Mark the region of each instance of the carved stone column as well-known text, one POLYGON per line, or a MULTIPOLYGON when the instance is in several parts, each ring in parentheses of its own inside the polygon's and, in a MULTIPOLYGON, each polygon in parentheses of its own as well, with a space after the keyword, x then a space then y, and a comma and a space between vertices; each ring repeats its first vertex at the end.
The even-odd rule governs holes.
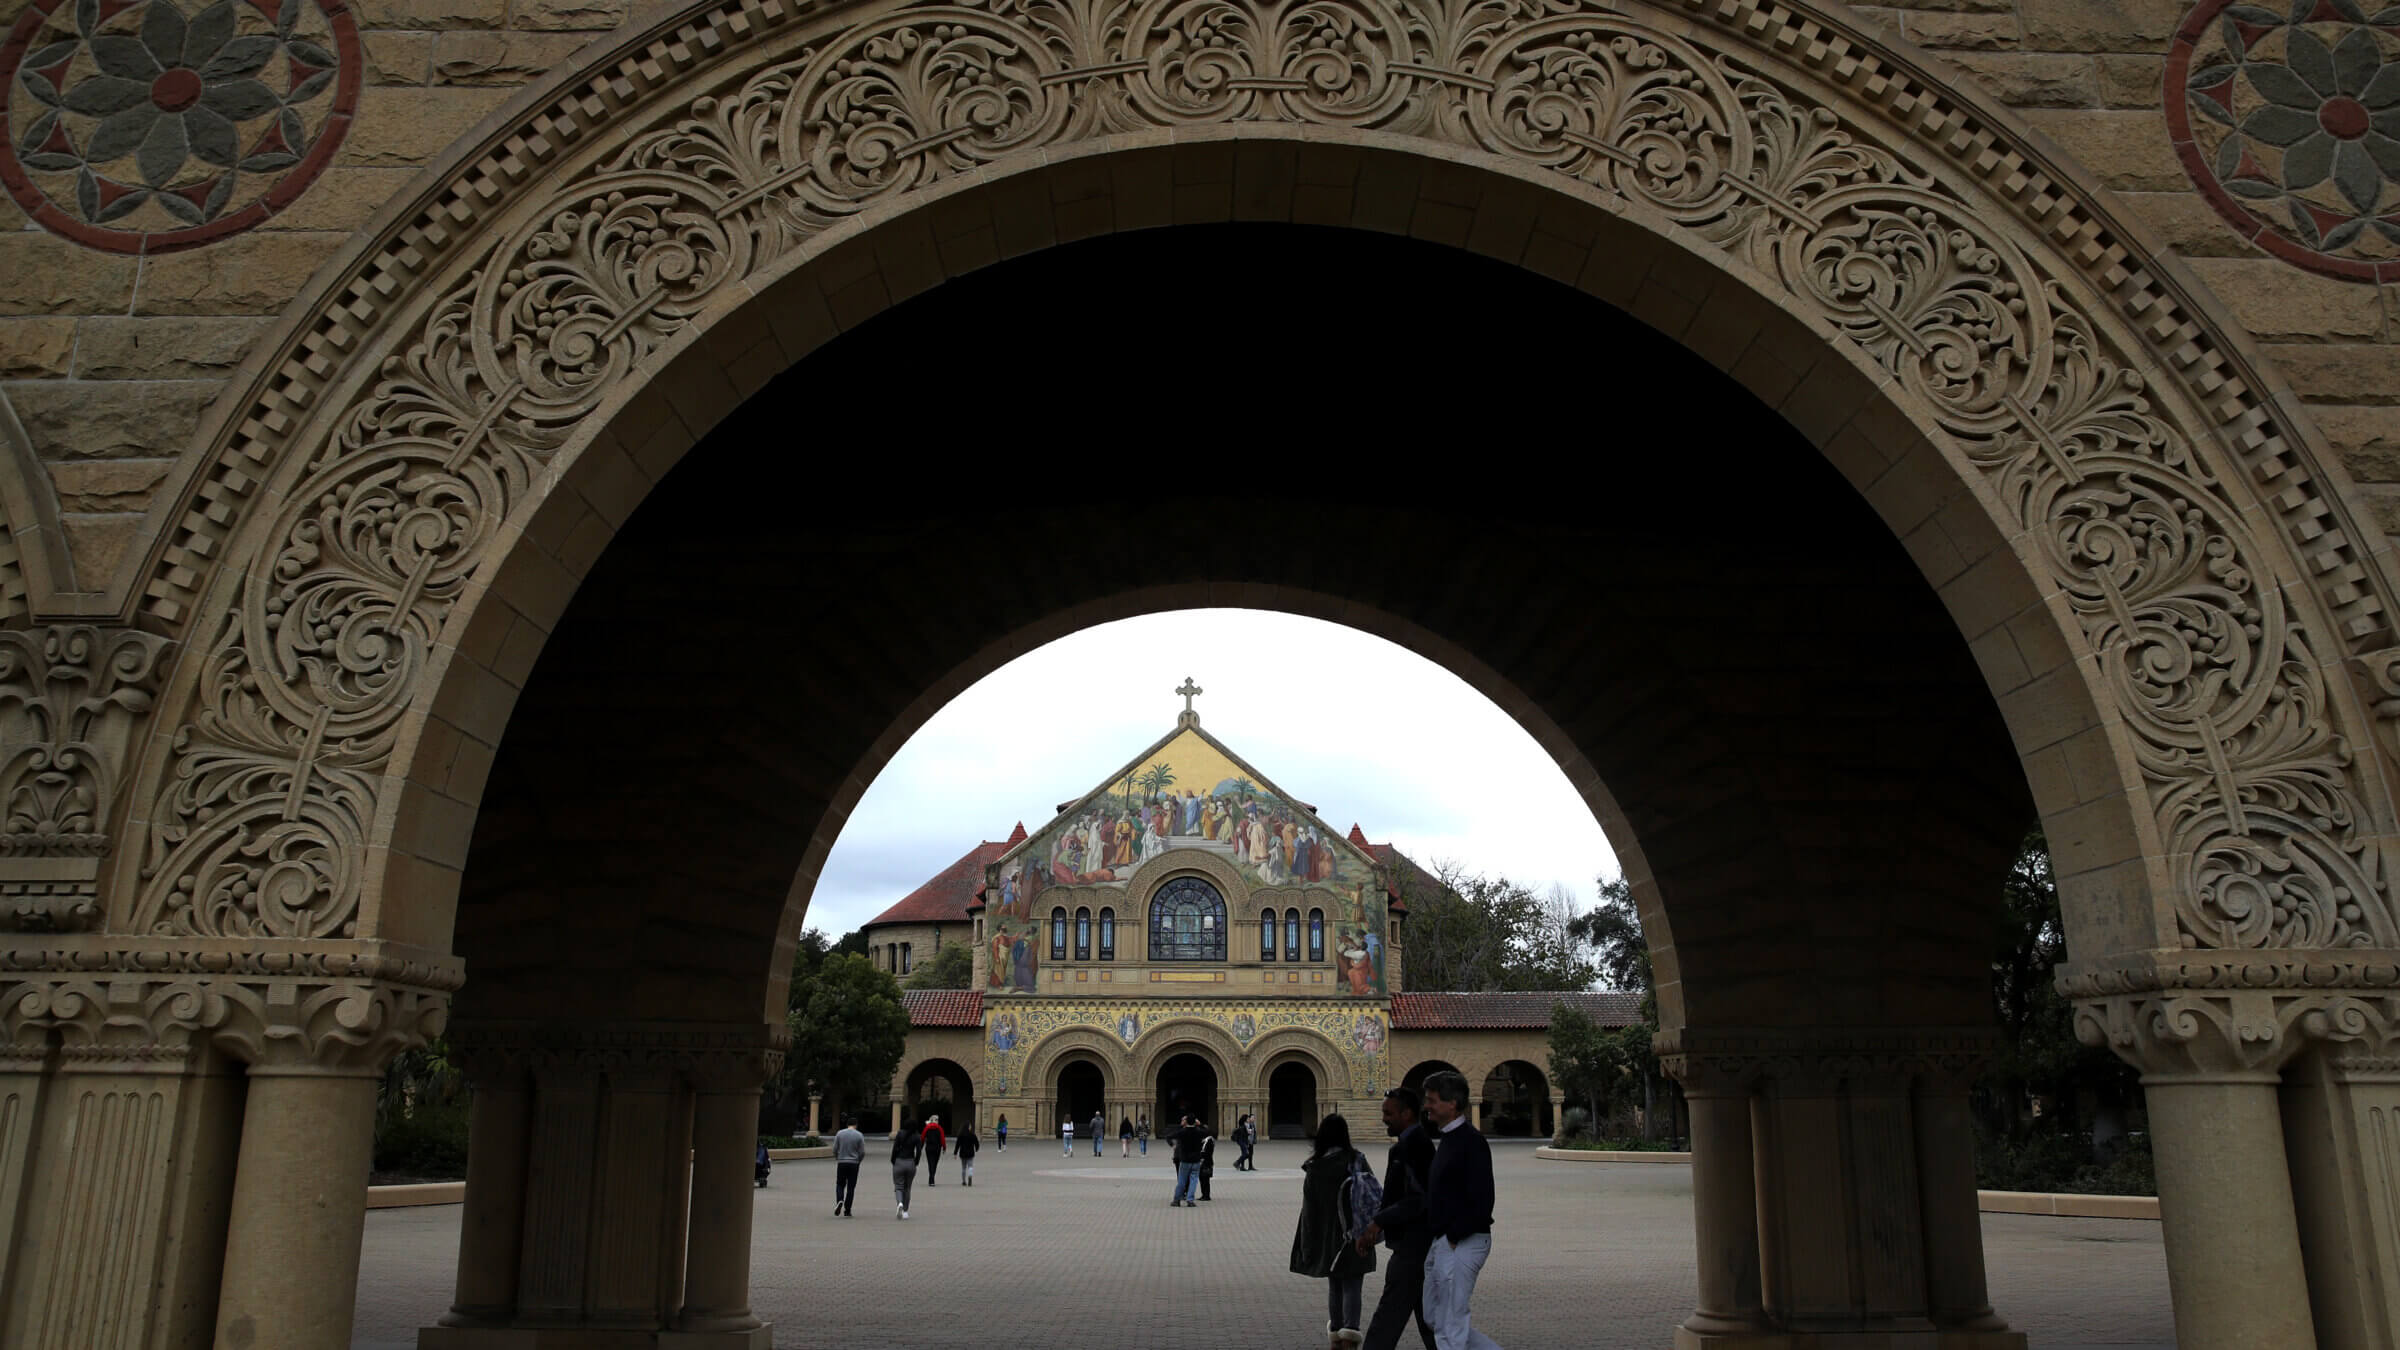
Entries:
POLYGON ((419 1344, 429 1350, 472 1350, 565 1343, 576 1333, 619 1341, 764 1350, 772 1334, 749 1310, 748 1289, 753 1156, 759 1086, 781 1058, 781 1027, 695 1023, 477 1022, 455 1028, 450 1040, 479 1082, 473 1149, 496 1141, 501 1156, 491 1164, 472 1151, 458 1296, 440 1325, 420 1329, 419 1344), (498 1079, 501 1100, 486 1114, 483 1081, 498 1079), (489 1253, 491 1267, 477 1267, 474 1251, 489 1253))
POLYGON ((71 932, 96 929, 102 916, 98 893, 99 868, 110 849, 127 749, 156 691, 166 640, 141 631, 75 625, 29 630, 0 630, 0 804, 0 931, 71 932))
POLYGON ((782 1058, 762 1045, 752 1052, 713 1053, 694 1073, 692 1192, 686 1290, 677 1325, 688 1332, 753 1333, 752 1342, 761 1350, 772 1344, 768 1332, 750 1308, 749 1291, 755 1188, 753 1169, 760 1089, 782 1058))
POLYGON ((2077 1002, 2077 1031, 2086 1044, 2105 1045, 2142 1070, 2151 1121, 2179 1341, 2188 1350, 2268 1344, 2387 1347, 2394 1343, 2400 1227, 2389 1199, 2400 1172, 2394 1145, 2372 1128, 2375 1108, 2400 1106, 2392 1033, 2400 1018, 2400 957, 2355 949, 2341 952, 2157 952, 2064 966, 2058 987, 2077 1002))
POLYGON ((1683 1085, 1691 1113, 1692 1186, 1699 1289, 1696 1310, 1681 1326, 1696 1337, 1766 1331, 1760 1285, 1759 1214, 1753 1151, 1753 1083, 1738 1065, 1733 1072, 1721 1071, 1704 1058, 1679 1053, 1680 1040, 1672 1035, 1660 1038, 1662 1063, 1683 1085))
POLYGON ((2006 1329, 1985 1301, 1971 1155, 1962 1164, 1955 1136, 1965 1086, 1989 1039, 1988 1031, 1964 1028, 1678 1028, 1661 1036, 1661 1062, 1684 1083, 1692 1115, 1696 1236, 1700 1255, 1700 1305, 1675 1334, 1681 1350, 1751 1347, 1786 1350, 1812 1343, 1959 1350, 2024 1350, 2024 1336, 2006 1329))
POLYGON ((220 1347, 303 1350, 346 1342, 352 1328, 378 1081, 393 1057, 441 1031, 448 999, 410 986, 363 980, 277 980, 225 990, 226 1015, 216 1020, 212 1039, 245 1064, 247 1083, 216 1323, 220 1347))
POLYGON ((106 1344, 206 1347, 223 1314, 300 1328, 288 1343, 266 1330, 255 1345, 345 1342, 363 1210, 375 1073, 397 1052, 439 1028, 457 967, 383 944, 188 939, 178 942, 87 934, 60 934, 0 948, 0 1097, 13 1099, 0 1155, 0 1343, 36 1347, 106 1344), (269 1081, 278 1069, 305 1066, 364 1081, 363 1115, 353 1086, 318 1092, 269 1081), (244 1060, 267 1071, 244 1089, 244 1060))

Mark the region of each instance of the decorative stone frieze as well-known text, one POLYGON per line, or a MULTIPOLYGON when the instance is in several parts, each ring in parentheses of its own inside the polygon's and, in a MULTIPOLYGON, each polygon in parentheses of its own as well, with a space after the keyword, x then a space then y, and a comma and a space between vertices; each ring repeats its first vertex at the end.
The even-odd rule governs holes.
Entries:
POLYGON ((2109 1048, 2155 1081, 2206 1079, 2271 1081, 2287 1062, 2314 1041, 2340 1045, 2340 1058, 2373 1061, 2392 1055, 2400 1029, 2400 952, 2299 952, 2277 957, 2190 958, 2175 952, 2061 966, 2059 990, 2074 1002, 2076 1035, 2087 1045, 2109 1048))
POLYGON ((67 938, 45 948, 0 948, 0 1030, 19 1065, 39 1063, 55 1053, 62 1067, 179 1070, 204 1044, 260 1073, 375 1074, 401 1052, 442 1033, 450 995, 462 982, 458 963, 404 950, 364 946, 308 951, 170 950, 138 942, 67 938))
POLYGON ((756 1088, 779 1070, 790 1041, 788 1028, 777 1024, 687 1023, 657 1021, 576 1024, 491 1019, 464 1022, 450 1029, 446 1042, 474 1082, 488 1082, 567 1073, 678 1076, 699 1090, 730 1092, 756 1088))
POLYGON ((1998 1036, 1990 1028, 1740 1028, 1680 1027, 1661 1030, 1654 1044, 1664 1070, 1679 1081, 1713 1095, 1742 1094, 1770 1081, 1777 1083, 1920 1079, 1963 1092, 1993 1050, 1998 1036))
POLYGON ((356 264, 326 325, 266 380, 195 486, 217 509, 191 513, 149 591, 157 618, 183 623, 208 560, 230 554, 245 580, 200 644, 196 700, 154 793, 135 924, 160 933, 310 937, 354 932, 365 838, 438 635, 557 453, 652 357, 763 270, 835 225, 961 175, 1032 162, 1042 149, 1161 128, 1302 123, 1417 141, 1538 171, 1566 190, 1624 199, 1780 288, 1789 304, 1883 368, 1974 464, 2073 616, 2138 762, 2184 944, 2196 949, 2400 944, 2381 851, 2392 829, 2382 782, 2351 749, 2370 735, 2356 700, 2324 678, 2347 653, 2390 646, 2385 582, 2248 377, 2092 205, 1860 32, 1831 17, 1777 3, 1520 10, 1488 0, 1362 0, 1297 19, 1254 3, 1198 12, 1133 1, 1008 0, 976 9, 884 4, 801 14, 777 0, 694 12, 633 59, 525 116, 520 129, 356 264), (247 543, 228 549, 222 526, 268 477, 287 485, 247 543), (438 297, 404 310, 382 297, 438 297))
POLYGON ((151 634, 78 625, 28 630, 0 630, 0 930, 83 930, 99 923, 98 876, 100 861, 110 850, 116 807, 135 730, 151 711, 167 641, 151 634))

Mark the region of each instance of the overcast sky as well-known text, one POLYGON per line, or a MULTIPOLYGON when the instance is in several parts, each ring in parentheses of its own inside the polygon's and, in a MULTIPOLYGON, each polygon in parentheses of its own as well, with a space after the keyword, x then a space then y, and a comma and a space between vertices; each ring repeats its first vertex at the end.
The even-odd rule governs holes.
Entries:
POLYGON ((1260 610, 1195 610, 1148 616, 1089 628, 1023 656, 979 682, 934 716, 877 777, 838 840, 811 900, 807 923, 835 937, 868 921, 983 840, 1003 840, 1017 821, 1034 831, 1172 728, 1183 701, 1172 692, 1190 675, 1206 692, 1195 701, 1205 729, 1340 832, 1357 822, 1374 843, 1392 842, 1424 865, 1450 860, 1542 889, 1562 883, 1583 907, 1592 903, 1597 878, 1619 870, 1599 826, 1556 765, 1518 724, 1449 671, 1389 641, 1327 622, 1260 610))

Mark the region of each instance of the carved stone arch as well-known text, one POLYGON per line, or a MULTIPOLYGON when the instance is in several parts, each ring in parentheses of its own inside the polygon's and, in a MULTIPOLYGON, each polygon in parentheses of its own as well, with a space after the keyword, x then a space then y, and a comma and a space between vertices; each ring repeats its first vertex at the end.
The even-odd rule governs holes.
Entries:
MULTIPOLYGON (((1834 14, 1779 0, 1631 6, 1464 29, 1425 69, 1402 45, 1325 83, 1213 93, 1139 59, 1158 35, 1131 25, 1099 31, 1115 63, 1083 68, 1080 8, 976 19, 956 40, 1012 50, 989 94, 932 101, 960 124, 915 128, 898 159, 810 160, 852 133, 768 89, 813 88, 892 31, 938 41, 956 16, 885 2, 796 15, 770 0, 685 10, 584 57, 392 211, 288 318, 281 347, 216 431, 146 588, 151 623, 227 616, 191 639, 144 769, 145 841, 124 853, 115 921, 140 932, 257 938, 381 937, 439 945, 480 777, 429 777, 416 752, 427 739, 496 739, 514 686, 582 569, 696 428, 832 330, 827 293, 865 263, 887 304, 939 277, 935 249, 901 262, 875 232, 950 197, 1136 148, 1144 127, 1210 125, 1214 136, 1442 161, 1506 234, 1477 244, 1558 276, 1585 266, 1600 225, 1544 236, 1531 222, 1576 202, 1662 244, 1623 284, 1657 283, 1669 300, 1587 284, 1679 336, 1719 283, 1773 303, 1742 328, 1822 369, 1734 372, 1819 401, 1863 371, 1864 424, 1795 422, 1834 452, 1934 576, 1985 578, 1949 598, 1963 625, 2050 699, 2074 683, 2123 780, 2088 798, 2035 779, 2045 813, 2088 846, 2063 877, 2079 937, 2121 948, 2400 945, 2384 859, 2394 842, 2387 770, 2359 674, 2397 679, 2388 569, 2365 549, 2339 474, 2262 390, 2251 356, 2177 274, 1979 97, 1950 87, 1834 14), (1687 122, 1731 148, 1631 174, 1603 148, 1636 128, 1615 118, 1654 75, 1688 91, 1687 122), (1532 73, 1560 67, 1585 95, 1572 129, 1532 112, 1532 73), (808 279, 774 333, 751 297, 807 273, 808 279), (1993 596, 2060 631, 2007 631, 1993 596), (669 369, 681 432, 658 437, 669 369)), ((1398 43, 1415 10, 1375 8, 1360 41, 1398 43)))
POLYGON ((1117 1092, 1128 1080, 1126 1051, 1121 1042, 1109 1033, 1091 1027, 1071 1027, 1050 1033, 1037 1043, 1029 1056, 1021 1083, 1026 1090, 1040 1094, 1052 1090, 1056 1075, 1067 1059, 1078 1054, 1089 1055, 1098 1061, 1104 1073, 1104 1089, 1117 1092))
POLYGON ((978 1078, 975 1068, 957 1055, 945 1053, 926 1053, 905 1057, 892 1075, 892 1084, 895 1092, 901 1091, 912 1076, 927 1064, 938 1062, 954 1065, 970 1085, 970 1095, 977 1095, 973 1090, 978 1078))
POLYGON ((1305 1060, 1317 1077, 1322 1098, 1335 1099, 1353 1095, 1348 1059, 1337 1044, 1314 1028, 1285 1026, 1262 1032, 1249 1046, 1249 1080, 1243 1085, 1246 1092, 1263 1101, 1272 1069, 1284 1061, 1305 1060))
POLYGON ((1180 1053, 1197 1053, 1210 1061, 1217 1075, 1219 1094, 1227 1093, 1232 1085, 1239 1082, 1246 1052, 1227 1030, 1212 1021, 1196 1016, 1171 1016, 1145 1026, 1132 1051, 1132 1080, 1146 1091, 1166 1059, 1180 1053))

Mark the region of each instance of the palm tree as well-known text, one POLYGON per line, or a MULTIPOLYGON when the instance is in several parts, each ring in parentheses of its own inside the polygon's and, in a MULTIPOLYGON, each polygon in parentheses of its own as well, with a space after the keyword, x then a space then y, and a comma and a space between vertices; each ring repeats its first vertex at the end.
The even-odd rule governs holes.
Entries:
POLYGON ((1154 763, 1140 775, 1139 782, 1142 789, 1147 795, 1154 798, 1175 782, 1176 777, 1170 764, 1164 761, 1154 763))

